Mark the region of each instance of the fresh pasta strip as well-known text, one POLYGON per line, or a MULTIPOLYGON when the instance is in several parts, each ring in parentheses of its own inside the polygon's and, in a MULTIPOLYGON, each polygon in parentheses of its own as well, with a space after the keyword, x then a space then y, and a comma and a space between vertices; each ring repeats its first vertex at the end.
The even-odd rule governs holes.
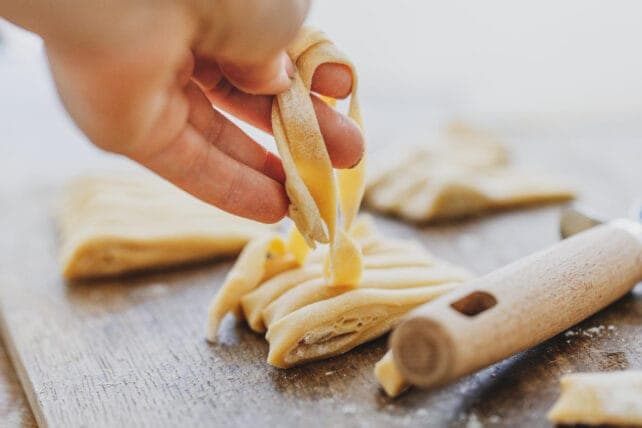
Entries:
MULTIPOLYGON (((369 269, 365 271, 359 286, 360 288, 377 289, 406 289, 453 282, 461 282, 471 278, 469 274, 461 269, 445 265, 436 265, 438 266, 417 268, 413 267, 399 268, 369 269)), ((308 305, 337 296, 344 291, 337 287, 326 287, 324 278, 309 280, 288 291, 273 301, 263 311, 263 321, 268 327, 288 314, 308 305)))
POLYGON ((407 160, 380 174, 369 183, 365 202, 374 209, 399 216, 413 222, 439 221, 469 216, 492 210, 560 201, 573 198, 573 191, 567 186, 554 179, 513 167, 509 163, 505 149, 490 137, 481 134, 475 137, 476 131, 460 126, 451 128, 442 144, 429 148, 419 149, 411 154, 407 160))
POLYGON ((399 395, 411 386, 403 377, 396 367, 393 358, 392 351, 388 351, 383 358, 376 363, 374 371, 375 376, 380 385, 388 396, 395 397, 399 395))
POLYGON ((576 373, 563 376, 560 381, 561 387, 561 395, 548 414, 549 420, 557 424, 612 425, 642 426, 642 371, 632 371, 632 370, 600 373, 576 373))
MULTIPOLYGON (((206 329, 206 339, 212 342, 216 341, 217 331, 221 320, 228 312, 232 312, 239 320, 244 316, 241 307, 242 298, 263 283, 280 274, 293 272, 305 262, 306 269, 312 268, 320 276, 322 272, 322 259, 316 253, 325 254, 325 249, 320 248, 311 254, 307 254, 307 250, 302 250, 301 241, 296 230, 291 230, 286 239, 274 234, 262 236, 252 241, 244 248, 236 262, 226 277, 221 287, 211 302, 209 308, 206 329)), ((366 216, 355 224, 355 238, 366 241, 376 239, 376 235, 373 228, 372 221, 366 216)), ((295 282, 306 279, 306 273, 302 273, 298 276, 293 273, 295 282)), ((254 324, 260 322, 255 320, 254 324)))
POLYGON ((297 69, 290 89, 276 96, 272 108, 272 125, 277 148, 282 158, 286 177, 286 190, 291 202, 289 213, 308 246, 315 248, 316 243, 330 243, 325 272, 329 281, 328 285, 355 286, 359 281, 363 267, 361 261, 361 250, 348 232, 357 213, 364 192, 365 174, 365 159, 361 160, 354 168, 337 172, 336 176, 323 139, 309 95, 314 73, 318 66, 327 62, 343 64, 349 67, 353 76, 352 92, 348 115, 362 127, 361 116, 356 92, 357 86, 356 72, 352 64, 331 42, 322 32, 304 27, 288 51, 297 69), (340 201, 342 221, 336 218, 340 201))
POLYGON ((236 217, 204 203, 164 181, 149 174, 128 172, 107 172, 77 178, 68 183, 61 201, 57 218, 60 240, 61 268, 64 278, 75 280, 118 275, 173 266, 238 253, 248 241, 272 231, 272 227, 236 217))
MULTIPOLYGON (((310 264, 301 268, 285 272, 270 279, 251 292, 244 295, 241 301, 245 317, 249 325, 254 331, 261 332, 265 331, 264 320, 265 308, 288 291, 312 279, 321 279, 320 283, 322 288, 327 288, 323 278, 322 267, 318 264, 310 264)), ((430 266, 434 261, 425 255, 417 254, 384 254, 366 255, 364 261, 367 269, 378 269, 378 273, 385 272, 384 275, 391 273, 400 273, 399 270, 386 270, 384 268, 422 266, 430 266)), ((362 280, 359 286, 366 286, 367 282, 362 280)), ((370 271, 366 270, 364 277, 368 276, 370 271)), ((435 274, 432 270, 433 279, 435 274)))
POLYGON ((321 265, 315 265, 311 266, 306 266, 298 269, 285 272, 267 281, 260 287, 251 292, 244 295, 241 301, 244 315, 251 329, 257 332, 264 332, 266 329, 263 320, 263 310, 276 298, 297 285, 314 278, 321 278, 323 274, 321 265))
POLYGON ((380 336, 391 329, 403 315, 413 308, 454 289, 458 284, 454 283, 406 289, 372 289, 362 288, 352 289, 340 295, 305 306, 280 319, 269 327, 266 338, 270 344, 268 363, 281 368, 286 368, 299 364, 344 353, 358 345, 380 336))
POLYGON ((243 250, 234 266, 227 275, 223 285, 211 303, 208 312, 207 339, 212 342, 216 341, 218 326, 222 318, 231 311, 240 317, 240 303, 242 296, 257 287, 260 283, 281 272, 297 265, 295 257, 291 254, 286 253, 286 248, 284 240, 277 236, 266 236, 250 242, 243 250))

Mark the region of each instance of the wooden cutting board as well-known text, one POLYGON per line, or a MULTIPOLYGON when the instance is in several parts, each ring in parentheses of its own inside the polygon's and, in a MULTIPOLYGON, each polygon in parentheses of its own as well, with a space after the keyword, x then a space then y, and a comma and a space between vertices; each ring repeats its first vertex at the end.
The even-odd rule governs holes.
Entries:
MULTIPOLYGON (((267 346, 263 339, 229 317, 223 325, 220 344, 207 344, 202 336, 207 305, 230 266, 230 261, 142 276, 128 280, 65 285, 58 273, 55 229, 50 215, 55 189, 45 185, 3 203, 0 250, 0 309, 3 339, 38 422, 42 426, 300 426, 480 426, 548 426, 544 415, 558 394, 558 377, 566 372, 642 368, 642 290, 639 286, 634 292, 567 333, 447 387, 431 392, 413 390, 396 400, 387 399, 378 388, 371 369, 386 350, 383 338, 339 357, 287 370, 276 369, 266 364, 267 346)), ((377 221, 386 234, 419 239, 434 253, 482 274, 557 241, 558 206, 500 214, 456 224, 418 228, 378 217, 377 221)), ((585 199, 589 204, 610 214, 625 207, 638 189, 629 183, 642 183, 642 169, 633 169, 637 147, 631 146, 618 167, 597 151, 578 151, 569 145, 536 150, 542 163, 549 159, 549 167, 564 169, 568 165, 558 157, 578 155, 575 163, 568 162, 572 175, 581 178, 581 190, 597 196, 585 199), (597 174, 601 168, 613 174, 597 174)))

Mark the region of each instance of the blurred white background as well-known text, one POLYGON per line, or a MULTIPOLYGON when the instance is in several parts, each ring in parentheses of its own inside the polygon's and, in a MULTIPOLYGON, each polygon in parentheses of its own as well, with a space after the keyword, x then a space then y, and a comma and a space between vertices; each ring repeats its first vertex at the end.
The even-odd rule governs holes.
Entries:
POLYGON ((309 21, 321 27, 351 54, 361 71, 365 94, 391 97, 416 98, 427 104, 444 103, 454 110, 500 114, 632 115, 642 113, 642 55, 639 48, 642 38, 642 3, 637 1, 553 0, 521 2, 507 0, 465 1, 416 1, 323 0, 315 2, 309 21))
MULTIPOLYGON (((308 22, 325 30, 353 59, 360 71, 362 96, 369 138, 377 148, 396 138, 419 138, 440 123, 455 117, 471 119, 507 134, 535 129, 551 134, 570 127, 580 132, 604 135, 642 134, 642 55, 639 48, 642 37, 642 3, 635 1, 613 1, 581 0, 522 2, 503 0, 472 1, 360 0, 316 0, 308 22)), ((66 117, 57 100, 47 70, 41 45, 37 38, 0 21, 0 184, 6 190, 15 187, 16 182, 50 177, 84 167, 113 162, 113 158, 92 148, 66 117)))

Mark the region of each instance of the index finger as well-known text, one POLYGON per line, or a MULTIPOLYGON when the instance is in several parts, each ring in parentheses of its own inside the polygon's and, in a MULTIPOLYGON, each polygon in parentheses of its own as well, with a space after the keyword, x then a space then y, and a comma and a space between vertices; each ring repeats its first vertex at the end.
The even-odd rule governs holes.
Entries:
POLYGON ((353 77, 350 68, 343 64, 333 63, 326 63, 319 66, 316 70, 313 76, 311 88, 312 91, 332 98, 343 99, 350 95, 352 89, 353 77))
MULTIPOLYGON (((196 64, 193 77, 211 102, 218 107, 258 128, 270 133, 272 132, 271 122, 272 96, 258 95, 251 95, 243 92, 231 85, 223 76, 217 64, 201 59, 196 64)), ((355 122, 342 115, 317 97, 311 93, 312 102, 319 120, 319 126, 327 146, 329 154, 334 166, 338 168, 349 168, 353 166, 361 159, 365 145, 362 133, 355 122)), ((340 98, 352 91, 352 76, 348 67, 338 64, 324 64, 318 68, 313 80, 318 80, 313 84, 313 88, 316 92, 335 98, 340 98)))

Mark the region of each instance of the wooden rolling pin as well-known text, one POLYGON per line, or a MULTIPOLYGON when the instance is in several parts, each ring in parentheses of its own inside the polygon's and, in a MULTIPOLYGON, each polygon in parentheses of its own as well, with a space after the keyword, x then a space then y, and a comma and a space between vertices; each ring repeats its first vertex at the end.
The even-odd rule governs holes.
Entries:
POLYGON ((628 220, 617 220, 580 233, 545 250, 522 259, 470 283, 447 295, 417 308, 397 327, 391 337, 391 347, 396 368, 409 383, 428 388, 442 385, 504 359, 553 337, 600 310, 629 292, 642 278, 642 225, 628 220))

